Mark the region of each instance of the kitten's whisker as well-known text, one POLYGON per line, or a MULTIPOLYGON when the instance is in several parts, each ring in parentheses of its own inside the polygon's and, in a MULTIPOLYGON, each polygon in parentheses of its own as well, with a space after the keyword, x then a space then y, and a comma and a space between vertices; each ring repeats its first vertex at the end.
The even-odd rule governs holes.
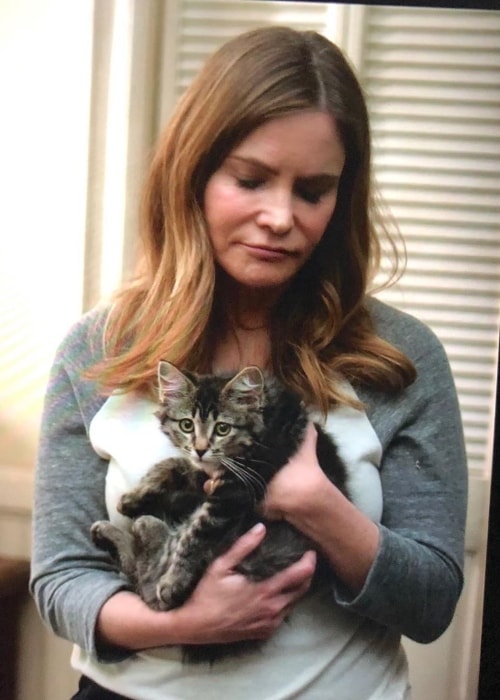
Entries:
POLYGON ((266 450, 267 450, 271 449, 269 445, 266 445, 260 442, 255 439, 253 439, 253 444, 257 446, 266 450))
POLYGON ((248 459, 247 457, 247 462, 252 462, 262 464, 269 466, 272 466, 272 463, 266 460, 258 459, 249 457, 248 459))
POLYGON ((258 500, 259 493, 260 494, 264 495, 266 486, 264 481, 254 470, 248 471, 247 468, 243 467, 234 459, 225 457, 222 461, 225 467, 230 471, 249 489, 253 492, 255 500, 258 500))
MULTIPOLYGON (((248 459, 244 461, 242 465, 238 465, 242 468, 250 475, 259 482, 261 483, 263 488, 265 489, 267 488, 267 484, 265 480, 259 472, 249 466, 248 462, 259 462, 266 465, 270 466, 270 463, 263 460, 248 459)), ((233 458, 233 461, 238 464, 238 458, 233 458)))
POLYGON ((262 477, 257 472, 246 465, 244 466, 240 465, 236 459, 224 458, 223 462, 225 466, 247 486, 252 489, 256 500, 259 494, 261 498, 265 493, 266 489, 266 483, 262 477))
POLYGON ((259 486, 263 493, 267 490, 267 484, 264 478, 256 471, 247 465, 246 467, 247 473, 258 486, 259 486))
POLYGON ((232 460, 228 458, 224 458, 223 462, 225 466, 243 482, 247 485, 252 486, 253 479, 241 466, 232 460))
POLYGON ((245 488, 252 492, 254 495, 255 491, 252 482, 248 479, 247 475, 242 472, 233 465, 230 465, 224 462, 224 466, 232 473, 236 476, 237 479, 241 481, 245 488))

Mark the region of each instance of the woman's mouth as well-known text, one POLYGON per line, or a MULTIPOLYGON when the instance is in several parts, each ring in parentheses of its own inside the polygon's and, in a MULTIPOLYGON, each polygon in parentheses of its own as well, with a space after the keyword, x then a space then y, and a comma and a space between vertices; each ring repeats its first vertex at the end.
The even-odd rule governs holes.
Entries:
POLYGON ((251 255, 262 260, 272 262, 277 262, 293 255, 293 253, 287 249, 276 247, 263 246, 250 244, 243 244, 249 253, 251 255))

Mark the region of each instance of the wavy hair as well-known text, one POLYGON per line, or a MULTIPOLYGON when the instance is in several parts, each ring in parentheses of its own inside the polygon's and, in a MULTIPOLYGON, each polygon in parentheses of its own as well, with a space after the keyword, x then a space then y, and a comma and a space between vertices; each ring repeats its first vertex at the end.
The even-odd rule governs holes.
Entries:
MULTIPOLYGON (((414 380, 414 367, 404 355, 375 334, 364 302, 381 260, 381 237, 387 233, 378 218, 371 183, 371 151, 368 115, 362 89, 342 51, 319 33, 274 26, 249 31, 225 43, 208 61, 179 102, 168 125, 160 137, 144 187, 141 218, 142 255, 136 277, 117 293, 108 317, 105 332, 106 359, 91 371, 106 391, 123 390, 153 391, 158 361, 163 358, 195 371, 209 371, 220 320, 218 313, 218 277, 203 212, 203 195, 208 180, 229 154, 249 133, 270 120, 305 110, 320 109, 333 117, 347 158, 340 179, 336 208, 318 246, 279 302, 271 323, 272 371, 307 400, 326 410, 334 402, 347 400, 340 388, 339 379, 397 391, 414 380)), ((395 242, 389 235, 389 244, 397 273, 398 259, 395 242)))

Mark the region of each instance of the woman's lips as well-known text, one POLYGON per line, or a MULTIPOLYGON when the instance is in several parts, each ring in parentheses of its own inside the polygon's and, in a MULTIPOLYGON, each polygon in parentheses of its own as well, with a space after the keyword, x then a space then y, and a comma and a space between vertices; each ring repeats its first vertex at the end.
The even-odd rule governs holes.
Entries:
POLYGON ((278 261, 293 255, 293 252, 283 248, 275 248, 271 247, 247 244, 243 244, 244 246, 250 254, 260 259, 268 261, 278 261))

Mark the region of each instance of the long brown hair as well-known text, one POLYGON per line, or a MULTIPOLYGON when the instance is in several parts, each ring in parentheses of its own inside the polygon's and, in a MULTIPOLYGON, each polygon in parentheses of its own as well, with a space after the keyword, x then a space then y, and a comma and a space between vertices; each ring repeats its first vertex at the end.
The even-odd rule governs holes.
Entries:
POLYGON ((236 145, 264 122, 299 111, 320 109, 333 116, 346 154, 335 211, 318 247, 280 301, 271 325, 273 371, 307 400, 326 410, 333 401, 346 400, 339 388, 339 376, 354 382, 398 390, 414 380, 414 368, 406 357, 375 334, 364 305, 367 291, 380 262, 382 226, 375 232, 375 207, 371 187, 371 149, 367 109, 360 85, 342 52, 322 35, 309 31, 297 31, 283 27, 268 27, 244 33, 223 45, 209 60, 179 102, 173 116, 159 140, 143 192, 141 236, 143 253, 137 277, 117 294, 109 315, 105 333, 107 358, 91 372, 106 390, 153 390, 158 360, 166 359, 192 370, 209 371, 214 339, 218 288, 216 271, 204 217, 202 203, 206 183, 236 145))

